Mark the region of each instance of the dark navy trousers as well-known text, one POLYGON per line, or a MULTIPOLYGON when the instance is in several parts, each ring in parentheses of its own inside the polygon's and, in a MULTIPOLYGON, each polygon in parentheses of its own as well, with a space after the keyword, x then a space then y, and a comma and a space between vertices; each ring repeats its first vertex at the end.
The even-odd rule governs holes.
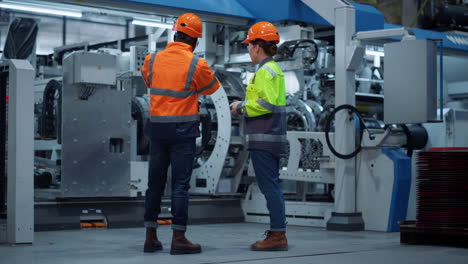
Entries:
POLYGON ((286 229, 285 205, 283 193, 281 189, 279 175, 279 158, 270 152, 262 150, 250 150, 250 155, 256 178, 259 188, 266 199, 267 205, 270 215, 270 231, 285 231, 286 229))
POLYGON ((172 221, 172 229, 182 230, 186 230, 188 215, 188 208, 190 181, 195 153, 195 137, 187 137, 189 138, 166 139, 151 139, 150 148, 150 155, 148 181, 148 188, 146 192, 145 203, 145 213, 144 218, 146 227, 158 227, 157 221, 160 211, 161 201, 166 185, 168 168, 171 164, 172 179, 171 183, 172 187, 171 205, 172 221))

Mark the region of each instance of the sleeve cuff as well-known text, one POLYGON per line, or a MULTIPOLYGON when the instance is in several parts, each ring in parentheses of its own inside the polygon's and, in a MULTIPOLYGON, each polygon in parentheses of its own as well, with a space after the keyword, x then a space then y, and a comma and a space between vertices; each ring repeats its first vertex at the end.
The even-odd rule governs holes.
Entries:
POLYGON ((247 113, 245 105, 246 105, 247 101, 243 101, 237 105, 236 108, 238 114, 241 115, 246 115, 247 117, 247 113))

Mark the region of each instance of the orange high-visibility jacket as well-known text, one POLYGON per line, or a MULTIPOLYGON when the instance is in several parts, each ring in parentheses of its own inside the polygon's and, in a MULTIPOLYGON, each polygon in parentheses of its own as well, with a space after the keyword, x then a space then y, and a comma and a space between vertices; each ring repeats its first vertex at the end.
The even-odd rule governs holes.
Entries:
POLYGON ((205 60, 193 54, 191 45, 180 42, 172 42, 167 45, 166 49, 157 53, 151 53, 146 56, 144 64, 141 69, 143 78, 150 91, 150 121, 157 123, 174 123, 195 121, 199 120, 198 107, 198 94, 209 95, 215 92, 221 86, 205 60))

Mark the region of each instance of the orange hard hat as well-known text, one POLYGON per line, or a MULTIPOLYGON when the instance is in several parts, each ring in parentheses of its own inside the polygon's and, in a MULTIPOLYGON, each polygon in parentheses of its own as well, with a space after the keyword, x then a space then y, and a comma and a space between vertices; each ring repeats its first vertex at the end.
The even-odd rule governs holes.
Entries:
POLYGON ((279 42, 279 35, 278 31, 274 25, 268 22, 259 22, 250 27, 250 28, 247 35, 247 39, 242 42, 247 43, 249 43, 257 39, 261 39, 267 41, 272 41, 276 43, 277 45, 279 42))
POLYGON ((181 15, 174 24, 172 30, 175 31, 179 31, 184 33, 194 38, 201 38, 202 36, 202 23, 199 17, 196 15, 192 13, 186 13, 182 15, 181 15))

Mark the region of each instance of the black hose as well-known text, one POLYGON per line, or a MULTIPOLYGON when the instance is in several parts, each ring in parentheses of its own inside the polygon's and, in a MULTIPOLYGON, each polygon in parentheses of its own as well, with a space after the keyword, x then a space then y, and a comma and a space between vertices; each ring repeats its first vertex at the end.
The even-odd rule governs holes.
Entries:
POLYGON ((196 150, 195 156, 197 157, 202 154, 208 145, 209 142, 211 138, 211 134, 212 124, 210 115, 209 114, 200 115, 201 131, 201 147, 196 150))
POLYGON ((316 42, 312 40, 307 39, 305 40, 301 40, 297 41, 297 42, 293 47, 291 52, 291 56, 293 56, 297 48, 304 48, 304 46, 300 47, 298 46, 301 44, 305 43, 309 43, 313 44, 315 50, 314 57, 311 59, 310 64, 312 64, 317 60, 319 51, 318 46, 316 42))
POLYGON ((331 127, 332 120, 336 113, 341 110, 346 109, 348 110, 350 114, 354 113, 358 116, 360 124, 361 129, 361 133, 364 129, 367 129, 363 121, 363 119, 356 108, 354 106, 348 105, 344 104, 346 105, 341 105, 336 108, 331 112, 326 121, 325 130, 325 136, 327 144, 328 147, 333 154, 337 157, 343 159, 350 159, 354 157, 361 151, 361 145, 363 132, 360 136, 360 141, 357 148, 351 153, 349 154, 344 154, 338 153, 332 145, 330 141, 329 134, 331 127))
POLYGON ((28 59, 32 55, 38 31, 38 26, 37 22, 33 19, 27 18, 15 18, 11 23, 9 29, 4 49, 4 56, 9 59, 28 59))
POLYGON ((42 138, 56 138, 58 126, 56 123, 57 117, 54 113, 55 94, 58 90, 60 97, 61 95, 61 90, 62 86, 61 83, 54 79, 49 81, 46 86, 44 91, 43 98, 43 103, 42 112, 40 120, 40 126, 39 133, 42 138))
POLYGON ((132 99, 131 108, 131 115, 133 119, 137 121, 137 155, 148 155, 149 153, 150 142, 149 138, 145 135, 144 130, 145 122, 147 121, 144 115, 144 110, 135 98, 132 99))

